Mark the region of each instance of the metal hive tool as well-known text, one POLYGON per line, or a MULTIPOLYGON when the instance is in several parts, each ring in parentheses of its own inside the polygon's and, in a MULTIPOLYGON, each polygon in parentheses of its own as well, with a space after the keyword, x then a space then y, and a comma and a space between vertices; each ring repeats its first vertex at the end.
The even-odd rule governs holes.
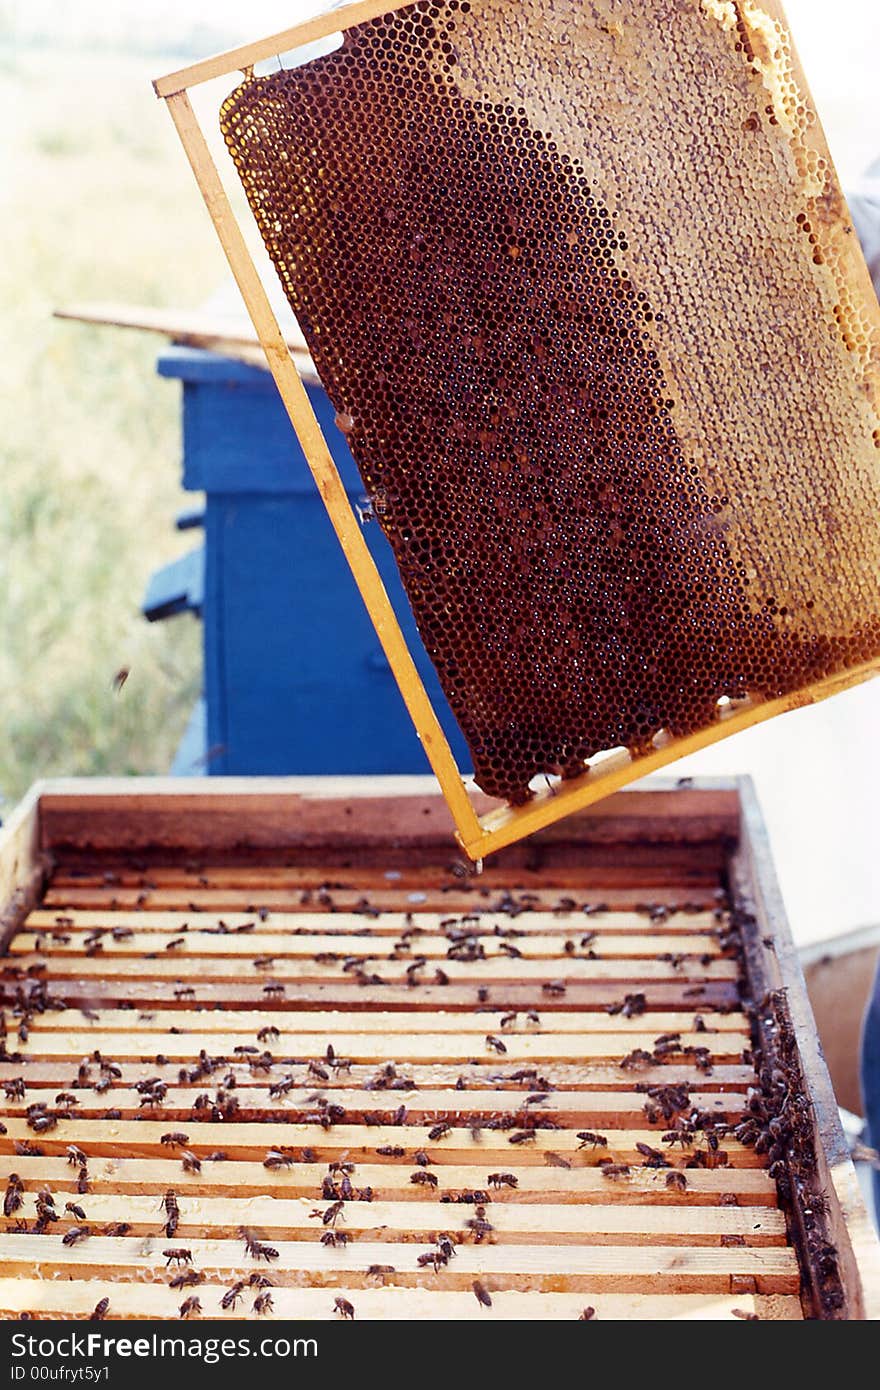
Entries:
POLYGON ((157 82, 177 123, 289 411, 469 854, 475 859, 673 759, 759 720, 865 679, 880 662, 878 306, 778 5, 747 0, 595 0, 587 5, 540 0, 426 0, 407 6, 360 4, 157 82), (246 76, 221 106, 221 127, 256 220, 393 549, 425 644, 473 754, 476 785, 509 804, 478 819, 411 661, 279 334, 186 96, 188 86, 242 68, 246 76), (255 77, 253 62, 341 30, 343 46, 306 64, 255 77), (534 793, 541 774, 562 778, 552 792, 534 793))

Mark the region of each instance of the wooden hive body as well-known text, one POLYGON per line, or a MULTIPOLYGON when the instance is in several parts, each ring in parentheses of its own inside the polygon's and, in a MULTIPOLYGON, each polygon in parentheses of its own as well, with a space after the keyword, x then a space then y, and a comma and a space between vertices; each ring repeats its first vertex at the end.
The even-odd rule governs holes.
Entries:
POLYGON ((198 1297, 202 1316, 335 1318, 342 1297, 360 1318, 573 1318, 592 1307, 597 1317, 860 1317, 877 1315, 877 1246, 861 1205, 748 785, 627 792, 505 853, 480 877, 449 857, 446 807, 419 782, 217 782, 74 782, 41 784, 10 820, 0 841, 0 901, 7 953, 0 972, 6 1032, 0 1079, 7 1090, 0 1167, 8 1208, 0 1262, 0 1313, 85 1317, 106 1297, 109 1317, 177 1317, 185 1297, 198 1297), (764 1079, 760 1129, 779 1111, 766 1080, 780 1066, 798 1103, 796 1130, 783 1123, 778 1154, 743 1129, 758 1068, 764 1079), (230 1289, 262 1271, 272 1304, 255 1311, 256 1288, 224 1308, 230 1289), (38 1193, 48 1188, 60 1219, 38 1232, 38 1193), (242 1230, 273 1253, 247 1254, 242 1230), (189 1251, 180 1270, 167 1249, 189 1251), (197 1284, 173 1286, 190 1269, 197 1284))

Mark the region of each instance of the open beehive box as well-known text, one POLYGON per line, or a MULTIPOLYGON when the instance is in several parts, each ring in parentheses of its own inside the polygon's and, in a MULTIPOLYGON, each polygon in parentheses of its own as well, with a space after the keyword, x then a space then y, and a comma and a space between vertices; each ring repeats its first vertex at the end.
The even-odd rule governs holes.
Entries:
POLYGON ((565 1319, 570 1318, 862 1318, 880 1309, 878 1247, 859 1196, 748 783, 628 791, 500 853, 481 876, 449 853, 449 815, 441 798, 418 779, 307 782, 62 782, 40 784, 4 828, 0 842, 4 1112, 0 1146, 5 1231, 0 1242, 0 1312, 5 1317, 216 1317, 565 1319))
POLYGON ((828 695, 873 673, 880 657, 878 306, 782 14, 774 0, 425 0, 405 6, 365 1, 159 80, 286 405, 468 854, 475 860, 679 756, 769 716, 828 695), (284 342, 188 94, 225 77, 225 97, 207 113, 219 125, 264 241, 392 547, 422 636, 472 754, 476 785, 501 802, 478 817, 418 676, 284 342), (336 33, 340 45, 318 57, 296 50, 336 33))

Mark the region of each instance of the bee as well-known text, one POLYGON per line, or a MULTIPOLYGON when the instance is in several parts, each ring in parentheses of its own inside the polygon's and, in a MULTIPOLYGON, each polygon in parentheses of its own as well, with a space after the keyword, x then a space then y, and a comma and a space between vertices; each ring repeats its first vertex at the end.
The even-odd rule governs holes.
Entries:
POLYGON ((344 1233, 331 1228, 324 1231, 320 1238, 320 1243, 325 1246, 334 1248, 338 1247, 343 1248, 348 1244, 348 1236, 344 1233))
POLYGON ((392 1157, 396 1158, 403 1157, 405 1153, 405 1149, 401 1146, 393 1145, 386 1145, 376 1149, 377 1155, 385 1157, 392 1157))
POLYGON ((414 1185, 419 1185, 435 1189, 438 1187, 439 1183, 438 1177, 433 1173, 429 1173, 423 1169, 420 1169, 410 1175, 410 1183, 414 1185))
POLYGON ((192 1255, 190 1250, 185 1248, 175 1247, 162 1250, 162 1254, 166 1259, 166 1268, 173 1262, 179 1266, 182 1264, 192 1264, 192 1255))
POLYGON ((274 1307, 272 1295, 267 1291, 257 1295, 253 1305, 253 1311, 260 1315, 272 1312, 274 1307))
POLYGON ((167 1238, 173 1237, 179 1225, 180 1213, 176 1195, 173 1189, 168 1189, 163 1197, 162 1202, 167 1218, 165 1225, 165 1233, 167 1238))
POLYGON ((688 1181, 685 1173, 679 1170, 671 1170, 666 1173, 665 1180, 665 1184, 669 1189, 682 1191, 686 1190, 688 1185, 688 1181))
POLYGON ((109 1310, 110 1302, 109 1297, 103 1297, 96 1305, 88 1320, 93 1321, 100 1321, 105 1319, 109 1310))
POLYGON ((595 1319, 596 1311, 593 1306, 585 1306, 579 1316, 578 1320, 582 1320, 586 1321, 595 1319))
POLYGON ((68 1212, 78 1220, 81 1221, 86 1221, 86 1215, 82 1207, 72 1202, 67 1202, 65 1205, 65 1212, 68 1212))
POLYGON ((354 1320, 355 1316, 355 1310, 353 1304, 348 1300, 341 1296, 335 1298, 334 1305, 334 1310, 344 1319, 354 1320))
POLYGON ((110 1223, 104 1230, 104 1235, 111 1237, 122 1237, 128 1234, 131 1230, 131 1224, 122 1222, 124 1223, 110 1223))
POLYGON ((22 1196, 23 1186, 21 1179, 17 1173, 10 1173, 4 1199, 4 1216, 10 1217, 24 1205, 22 1196))
POLYGON ((629 1166, 625 1164, 608 1162, 601 1165, 601 1169, 602 1175, 610 1180, 614 1181, 627 1178, 632 1174, 629 1166))
POLYGON ((193 1270, 187 1270, 174 1276, 169 1282, 170 1289, 180 1289, 198 1285, 203 1282, 204 1275, 201 1272, 193 1270))
POLYGON ((276 1150, 269 1150, 266 1155, 263 1161, 263 1166, 270 1170, 275 1170, 290 1167, 294 1161, 292 1155, 276 1150))
POLYGON ((535 1130, 520 1130, 508 1136, 508 1143, 515 1145, 519 1145, 528 1142, 534 1142, 536 1138, 535 1130))
POLYGON ((88 1170, 85 1164, 79 1170, 77 1181, 77 1194, 84 1195, 89 1192, 89 1181, 88 1170))
POLYGON ((475 1279, 472 1284, 472 1288, 479 1304, 484 1307, 488 1308, 492 1307, 492 1300, 490 1294, 482 1283, 475 1279))
POLYGON ((430 1165, 432 1161, 429 1156, 425 1151, 420 1149, 413 1153, 413 1159, 420 1167, 426 1167, 430 1165))
POLYGON ((265 1042, 278 1039, 280 1035, 278 1028, 270 1025, 259 1030, 257 1034, 257 1038, 259 1042, 265 1042))
POLYGON ((507 1054, 507 1046, 498 1038, 490 1033, 485 1036, 485 1044, 488 1049, 498 1054, 507 1054))
POLYGON ((374 1264, 369 1266, 366 1272, 367 1277, 373 1277, 382 1278, 386 1275, 395 1273, 395 1266, 374 1264))
POLYGON ((179 1132, 170 1132, 161 1136, 160 1142, 163 1146, 170 1147, 185 1147, 189 1141, 189 1137, 185 1133, 179 1132))
POLYGON ((192 1295, 185 1299, 180 1306, 179 1313, 180 1318, 186 1320, 192 1317, 197 1316, 202 1312, 202 1306, 198 1296, 192 1295))
POLYGON ((452 1132, 452 1126, 446 1123, 441 1123, 433 1126, 429 1131, 428 1135, 429 1141, 437 1141, 443 1138, 452 1132))
POLYGON ((246 1286, 244 1281, 237 1281, 229 1290, 225 1292, 220 1302, 221 1309, 226 1310, 231 1310, 235 1308, 238 1301, 242 1298, 244 1290, 246 1286))
POLYGON ((487 1181, 488 1185, 497 1189, 503 1187, 515 1188, 518 1187, 518 1179, 515 1175, 505 1172, 495 1172, 488 1175, 487 1181))
POLYGON ((335 1226, 338 1219, 343 1214, 344 1202, 341 1200, 337 1200, 330 1205, 322 1214, 321 1219, 324 1226, 335 1226))
POLYGON ((580 1150, 589 1145, 592 1149, 599 1148, 607 1148, 608 1144, 607 1137, 600 1134, 589 1131, 579 1131, 577 1136, 581 1142, 578 1146, 580 1150))
POLYGON ((62 1238, 62 1244, 67 1247, 71 1247, 80 1241, 87 1238, 91 1235, 91 1230, 87 1225, 71 1227, 62 1238))

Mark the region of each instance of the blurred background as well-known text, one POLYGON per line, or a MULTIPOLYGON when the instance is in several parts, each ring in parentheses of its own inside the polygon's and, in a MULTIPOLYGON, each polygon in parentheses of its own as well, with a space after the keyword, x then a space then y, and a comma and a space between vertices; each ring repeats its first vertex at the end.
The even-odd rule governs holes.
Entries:
MULTIPOLYGON (((180 393, 156 377, 157 340, 146 335, 53 321, 52 308, 82 300, 122 300, 144 305, 200 306, 226 277, 225 264, 166 112, 152 94, 149 80, 190 60, 293 24, 322 7, 293 0, 112 0, 0 0, 0 89, 4 114, 3 249, 0 278, 5 327, 2 363, 0 526, 0 815, 36 777, 62 774, 161 773, 168 769, 201 684, 200 626, 189 618, 149 625, 138 608, 150 573, 187 547, 172 521, 194 499, 180 490, 180 393), (129 671, 124 687, 114 693, 114 676, 129 671)), ((688 760, 675 774, 752 772, 757 782, 790 915, 802 942, 880 921, 880 856, 876 850, 880 681, 817 708, 784 717, 688 760)), ((851 190, 880 151, 880 6, 873 0, 788 0, 787 13, 844 188, 851 190)))

